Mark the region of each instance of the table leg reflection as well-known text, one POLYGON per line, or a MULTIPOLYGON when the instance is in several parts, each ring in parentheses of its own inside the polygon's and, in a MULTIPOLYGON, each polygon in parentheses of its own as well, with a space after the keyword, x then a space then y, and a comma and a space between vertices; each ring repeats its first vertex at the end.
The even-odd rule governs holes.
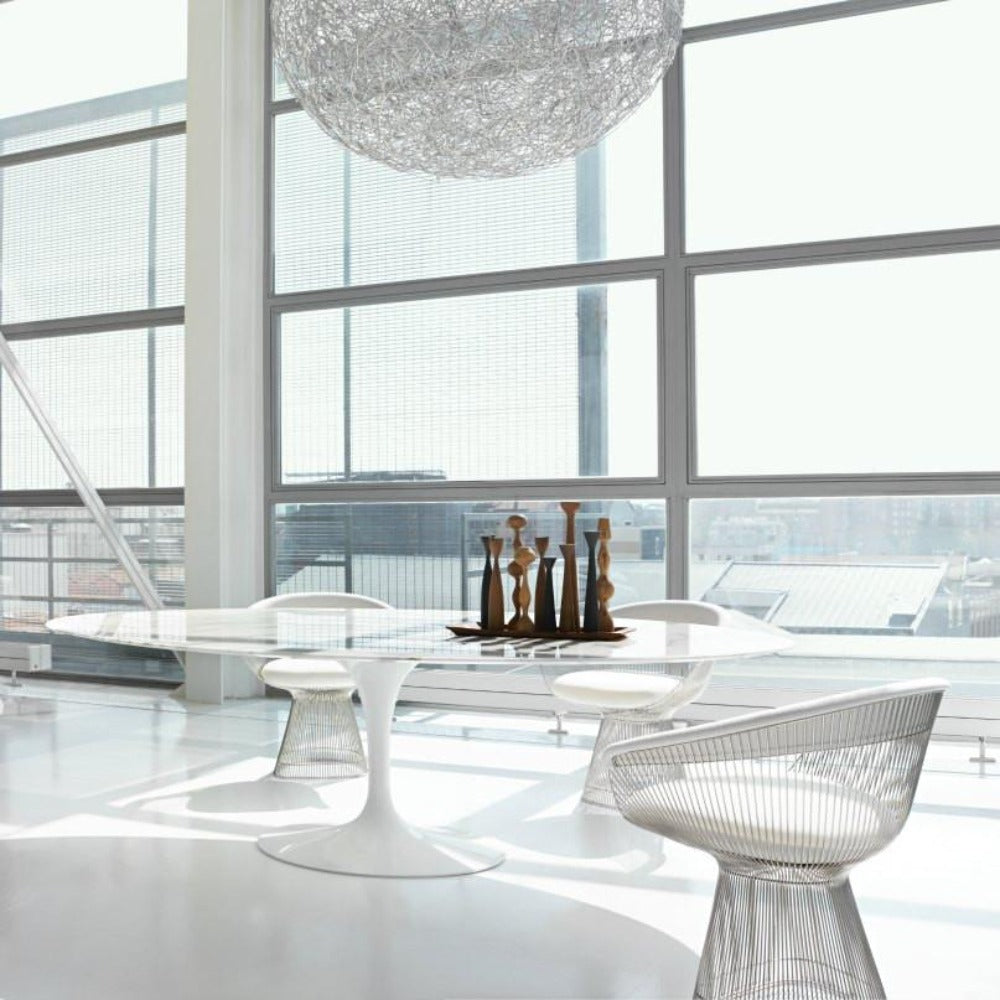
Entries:
POLYGON ((404 679, 414 667, 413 661, 372 660, 345 663, 356 680, 367 723, 369 776, 367 800, 361 812, 353 821, 341 826, 312 826, 263 835, 257 841, 261 850, 275 859, 299 866, 344 874, 395 877, 433 877, 469 874, 489 869, 501 863, 503 855, 480 846, 468 838, 446 830, 423 829, 409 825, 398 813, 392 798, 390 748, 393 711, 404 679))

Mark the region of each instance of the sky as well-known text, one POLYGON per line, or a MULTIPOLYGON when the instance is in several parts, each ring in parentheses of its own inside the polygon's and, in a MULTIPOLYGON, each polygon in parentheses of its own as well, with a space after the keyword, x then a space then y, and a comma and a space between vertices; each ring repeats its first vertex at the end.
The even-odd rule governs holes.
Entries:
POLYGON ((13 0, 0 4, 0 118, 181 79, 186 77, 186 0, 13 0))

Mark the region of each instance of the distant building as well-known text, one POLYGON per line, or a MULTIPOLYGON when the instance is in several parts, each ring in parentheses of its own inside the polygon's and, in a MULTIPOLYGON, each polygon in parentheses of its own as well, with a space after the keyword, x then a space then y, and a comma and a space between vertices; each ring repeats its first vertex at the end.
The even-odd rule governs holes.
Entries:
POLYGON ((793 632, 903 635, 917 632, 945 577, 947 561, 936 562, 882 563, 839 562, 762 562, 732 561, 704 593, 704 600, 747 613, 793 632))

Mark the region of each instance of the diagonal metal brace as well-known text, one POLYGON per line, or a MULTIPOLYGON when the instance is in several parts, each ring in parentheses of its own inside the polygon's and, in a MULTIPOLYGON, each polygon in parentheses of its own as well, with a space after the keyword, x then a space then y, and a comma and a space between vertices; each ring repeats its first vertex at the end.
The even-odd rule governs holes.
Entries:
POLYGON ((98 492, 34 391, 21 365, 0 328, 0 365, 5 371, 96 524, 104 539, 148 609, 153 610, 164 608, 164 603, 144 568, 118 528, 98 492))

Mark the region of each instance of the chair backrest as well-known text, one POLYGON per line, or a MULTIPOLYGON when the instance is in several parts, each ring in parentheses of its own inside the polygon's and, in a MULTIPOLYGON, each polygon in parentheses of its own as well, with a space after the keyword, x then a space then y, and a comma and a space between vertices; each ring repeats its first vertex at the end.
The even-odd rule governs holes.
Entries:
MULTIPOLYGON (((623 815, 642 826, 661 821, 691 796, 691 781, 705 788, 722 787, 736 779, 750 789, 766 789, 772 807, 785 816, 801 815, 812 808, 819 786, 844 790, 845 810, 860 797, 879 803, 881 819, 878 837, 856 845, 855 861, 878 849, 895 836, 909 813, 930 735, 947 681, 931 679, 855 691, 772 710, 622 742, 609 748, 612 787, 623 815)), ((740 829, 747 803, 731 793, 713 803, 717 813, 726 815, 729 829, 740 829)), ((826 817, 831 829, 851 825, 850 811, 826 817)))
POLYGON ((791 637, 785 630, 762 620, 744 613, 706 602, 683 600, 659 600, 621 605, 612 610, 616 617, 718 626, 762 632, 791 637))
POLYGON ((658 601, 637 602, 614 607, 611 612, 615 618, 624 618, 707 625, 722 625, 724 609, 710 603, 682 600, 656 600, 658 601))
POLYGON ((256 602, 251 607, 257 609, 280 608, 329 608, 333 609, 356 608, 391 609, 392 606, 380 600, 363 595, 343 592, 301 592, 276 595, 256 602))

